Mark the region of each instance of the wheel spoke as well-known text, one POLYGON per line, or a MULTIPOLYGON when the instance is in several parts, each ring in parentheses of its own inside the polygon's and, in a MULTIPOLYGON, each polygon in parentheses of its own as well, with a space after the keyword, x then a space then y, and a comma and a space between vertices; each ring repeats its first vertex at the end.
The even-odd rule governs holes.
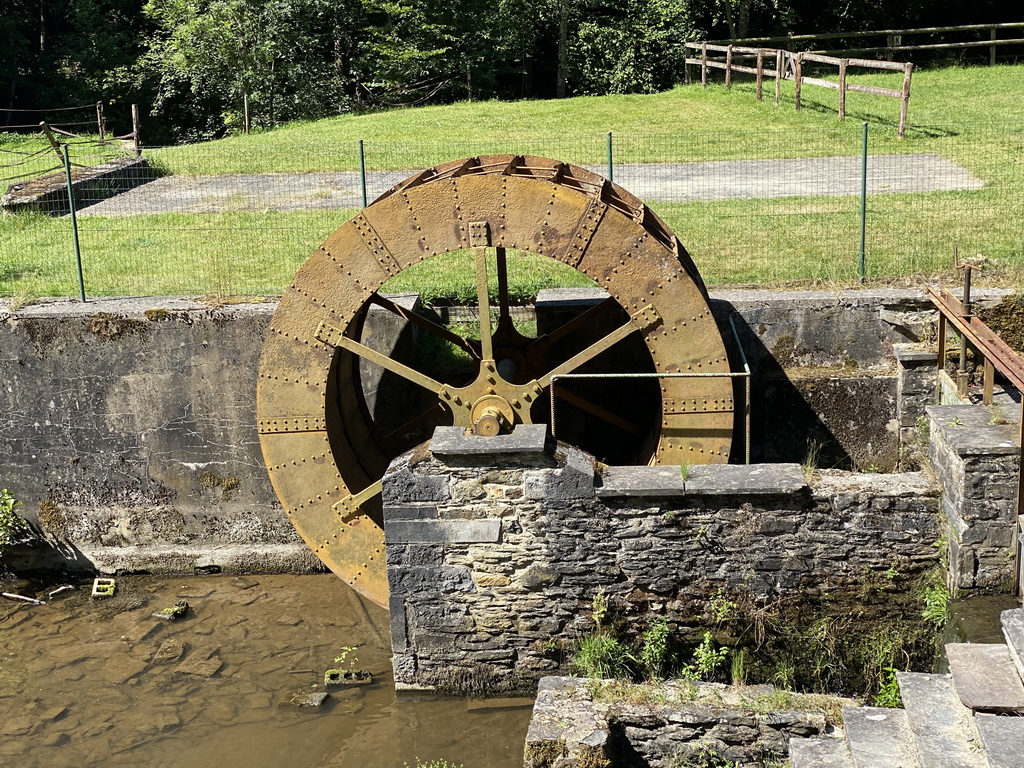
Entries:
POLYGON ((457 346, 467 352, 475 359, 480 359, 480 352, 471 341, 430 320, 375 293, 369 297, 369 301, 397 315, 423 329, 457 346))
POLYGON ((390 443, 430 423, 438 417, 444 414, 445 409, 439 401, 433 405, 428 409, 382 437, 382 440, 386 443, 390 443))
POLYGON ((499 310, 499 327, 503 324, 511 321, 509 306, 507 263, 506 249, 502 246, 495 249, 496 256, 499 310))
POLYGON ((429 377, 373 349, 345 336, 341 330, 322 323, 316 333, 316 338, 326 344, 344 349, 384 368, 436 394, 440 394, 444 385, 429 377))
POLYGON ((487 265, 487 249, 483 247, 474 248, 480 329, 481 355, 483 360, 493 360, 493 353, 492 334, 488 288, 487 265))
POLYGON ((611 305, 618 306, 614 298, 608 297, 585 311, 572 320, 560 326, 551 333, 539 338, 530 345, 525 352, 529 354, 542 353, 555 343, 570 334, 590 324, 593 320, 606 312, 611 305))
POLYGON ((581 409, 631 434, 641 434, 642 430, 637 425, 578 395, 563 388, 559 389, 555 388, 556 397, 581 409))
POLYGON ((544 375, 537 380, 538 386, 545 387, 550 385, 552 378, 571 372, 595 357, 632 333, 644 330, 659 320, 658 316, 652 307, 647 306, 630 317, 628 321, 544 375))

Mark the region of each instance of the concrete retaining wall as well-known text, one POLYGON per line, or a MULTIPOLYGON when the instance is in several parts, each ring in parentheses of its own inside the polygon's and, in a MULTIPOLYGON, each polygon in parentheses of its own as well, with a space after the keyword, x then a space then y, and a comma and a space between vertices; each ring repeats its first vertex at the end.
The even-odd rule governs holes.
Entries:
MULTIPOLYGON (((319 567, 284 520, 264 471, 255 426, 254 397, 258 357, 274 304, 211 306, 183 299, 144 298, 123 300, 45 301, 14 310, 0 303, 0 483, 23 501, 20 509, 55 545, 50 562, 106 570, 191 570, 195 567, 297 570, 319 567)), ((885 469, 896 450, 898 404, 891 403, 896 382, 890 352, 894 343, 925 337, 932 314, 914 292, 874 291, 840 293, 731 291, 716 294, 714 305, 723 324, 733 315, 755 373, 755 460, 803 461, 809 439, 833 440, 840 460, 871 442, 872 452, 854 457, 857 464, 885 469), (775 380, 771 409, 759 382, 775 380), (869 393, 854 399, 845 394, 854 391, 869 393)), ((818 466, 829 467, 836 457, 825 452, 818 466)), ((553 297, 542 292, 540 314, 553 297)), ((38 562, 42 547, 28 553, 38 562)))

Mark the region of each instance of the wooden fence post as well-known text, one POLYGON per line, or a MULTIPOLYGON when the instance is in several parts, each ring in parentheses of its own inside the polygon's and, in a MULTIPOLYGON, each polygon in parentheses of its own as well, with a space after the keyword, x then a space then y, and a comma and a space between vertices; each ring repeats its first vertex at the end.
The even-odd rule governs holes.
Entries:
POLYGON ((907 120, 908 104, 910 96, 911 78, 913 69, 913 65, 910 61, 904 64, 904 75, 902 91, 900 101, 900 116, 897 134, 899 138, 903 138, 905 134, 907 120))
POLYGON ((688 60, 690 47, 690 43, 685 41, 684 46, 684 83, 687 85, 691 85, 690 65, 688 60))
POLYGON ((134 151, 137 156, 141 156, 140 123, 138 104, 132 104, 131 108, 133 132, 132 133, 134 144, 134 151))
POLYGON ((727 89, 731 88, 732 65, 733 51, 733 45, 727 45, 725 73, 725 86, 727 89))
POLYGON ((701 82, 702 88, 706 89, 707 85, 707 43, 703 41, 702 46, 701 82))
POLYGON ((795 110, 801 110, 801 104, 802 67, 803 52, 801 52, 796 54, 794 65, 795 93, 795 110))
POLYGON ((103 102, 99 100, 96 104, 97 124, 98 128, 99 142, 101 145, 105 143, 105 122, 103 102))
POLYGON ((764 52, 762 48, 758 48, 757 52, 756 69, 756 100, 760 103, 762 100, 763 62, 763 56, 764 52))
POLYGON ((838 113, 840 120, 844 120, 846 111, 847 73, 848 60, 844 58, 840 61, 839 68, 839 90, 838 113))
MULTIPOLYGON (((996 62, 996 53, 997 47, 994 43, 990 48, 990 66, 995 66, 996 62)), ((997 29, 995 25, 992 25, 990 32, 990 39, 993 41, 997 40, 997 29)))
POLYGON ((887 44, 886 61, 892 61, 894 55, 893 48, 895 44, 895 36, 892 34, 887 34, 886 44, 887 44))
POLYGON ((776 67, 775 90, 775 103, 778 107, 780 103, 780 85, 784 75, 783 69, 784 53, 782 49, 776 49, 776 67))

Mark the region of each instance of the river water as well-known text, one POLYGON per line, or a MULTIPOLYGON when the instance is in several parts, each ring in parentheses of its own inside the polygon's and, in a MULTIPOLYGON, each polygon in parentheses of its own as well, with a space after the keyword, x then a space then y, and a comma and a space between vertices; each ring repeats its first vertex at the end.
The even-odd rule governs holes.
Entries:
POLYGON ((386 610, 365 601, 333 575, 236 577, 221 575, 197 577, 121 577, 114 598, 90 599, 91 582, 41 607, 0 601, 0 764, 17 767, 151 766, 161 768, 245 765, 249 768, 340 766, 390 768, 443 759, 472 768, 521 768, 530 708, 526 700, 398 699, 392 683, 386 610), (344 665, 373 673, 373 685, 329 690, 329 696, 320 708, 299 708, 288 703, 293 695, 323 691, 323 674, 346 647, 354 647, 344 665), (171 622, 151 616, 183 599, 191 606, 185 618, 171 622))

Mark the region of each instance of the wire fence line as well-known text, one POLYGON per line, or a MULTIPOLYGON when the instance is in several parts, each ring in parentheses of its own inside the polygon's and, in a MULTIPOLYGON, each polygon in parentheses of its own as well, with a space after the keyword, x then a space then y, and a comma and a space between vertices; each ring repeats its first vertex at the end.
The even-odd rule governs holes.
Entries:
MULTIPOLYGON (((612 179, 647 202, 679 236, 709 284, 820 282, 850 283, 865 278, 931 274, 948 268, 953 246, 963 254, 983 254, 998 268, 1024 267, 1024 239, 1018 222, 1024 207, 1024 133, 993 125, 928 128, 900 143, 856 125, 842 125, 811 134, 805 131, 715 131, 704 134, 599 135, 531 140, 509 146, 499 142, 443 141, 348 142, 339 146, 286 144, 272 132, 253 141, 145 149, 141 159, 112 145, 65 144, 72 178, 70 195, 63 170, 27 180, 13 176, 20 166, 0 164, 0 175, 15 180, 4 200, 14 215, 0 216, 0 295, 22 297, 91 295, 253 295, 282 293, 303 260, 335 229, 385 190, 421 169, 462 157, 499 153, 538 154, 581 165, 612 179), (78 235, 84 284, 78 286, 74 242, 78 235)), ((40 167, 51 172, 55 156, 43 154, 40 167)))

